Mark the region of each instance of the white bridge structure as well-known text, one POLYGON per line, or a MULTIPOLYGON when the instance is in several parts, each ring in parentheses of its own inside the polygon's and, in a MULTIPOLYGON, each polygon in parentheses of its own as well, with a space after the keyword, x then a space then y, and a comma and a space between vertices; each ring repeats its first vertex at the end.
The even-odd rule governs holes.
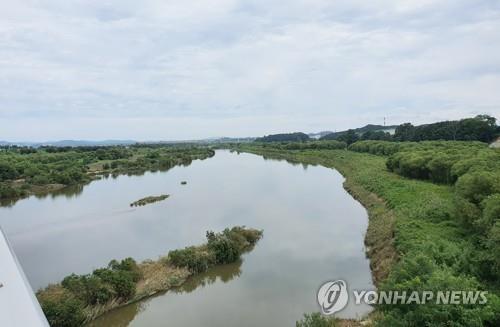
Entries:
POLYGON ((30 285, 4 233, 0 227, 0 327, 48 327, 49 325, 45 317, 30 285))

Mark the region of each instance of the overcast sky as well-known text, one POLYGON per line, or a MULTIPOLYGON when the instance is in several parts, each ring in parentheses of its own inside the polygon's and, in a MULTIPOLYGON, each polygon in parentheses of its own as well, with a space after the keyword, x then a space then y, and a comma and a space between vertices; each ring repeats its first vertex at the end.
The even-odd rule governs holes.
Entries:
POLYGON ((375 123, 397 124, 409 121, 416 124, 486 113, 500 118, 500 1, 370 0, 261 0, 249 1, 227 0, 130 0, 42 0, 5 0, 0 2, 0 140, 35 141, 62 139, 117 139, 156 140, 189 139, 222 136, 256 136, 277 132, 339 130, 375 123))

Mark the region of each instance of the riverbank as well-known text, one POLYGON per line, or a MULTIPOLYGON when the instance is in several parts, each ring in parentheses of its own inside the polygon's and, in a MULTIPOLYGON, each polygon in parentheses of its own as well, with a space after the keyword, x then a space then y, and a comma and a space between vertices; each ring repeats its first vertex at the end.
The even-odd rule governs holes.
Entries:
POLYGON ((168 255, 154 261, 148 260, 137 264, 131 257, 120 261, 112 260, 107 268, 96 269, 91 274, 83 275, 69 275, 59 284, 50 285, 46 288, 38 291, 36 295, 49 322, 52 327, 65 326, 78 326, 91 321, 103 314, 117 308, 133 303, 183 284, 189 277, 207 270, 215 265, 231 263, 237 261, 244 252, 250 251, 262 236, 263 232, 258 230, 241 227, 234 227, 219 233, 207 232, 207 243, 197 246, 193 246, 183 249, 170 251, 168 255))
POLYGON ((385 165, 384 161, 372 155, 363 167, 359 164, 361 160, 356 160, 359 154, 343 150, 315 151, 277 151, 269 148, 265 149, 257 147, 246 146, 237 150, 256 154, 268 159, 286 160, 295 163, 302 163, 314 165, 320 165, 338 170, 344 176, 345 180, 343 185, 346 190, 367 209, 369 220, 368 228, 365 238, 365 243, 372 273, 373 281, 376 286, 387 277, 398 256, 394 246, 395 214, 389 207, 384 199, 375 193, 368 191, 363 180, 363 173, 368 174, 374 169, 381 171, 385 165))
POLYGON ((41 196, 63 192, 68 188, 82 186, 108 175, 116 176, 125 174, 132 175, 140 175, 147 171, 166 171, 176 166, 187 166, 194 160, 201 160, 212 157, 215 153, 212 149, 200 146, 184 145, 152 145, 138 145, 126 147, 119 146, 107 147, 57 148, 47 148, 31 149, 27 154, 25 150, 16 148, 0 150, 0 205, 11 205, 21 199, 32 195, 41 196))
POLYGON ((338 170, 345 178, 344 187, 365 206, 369 214, 369 224, 365 239, 367 254, 370 259, 374 282, 379 290, 406 292, 416 290, 489 290, 489 299, 487 304, 474 306, 464 304, 448 305, 438 305, 432 302, 421 305, 378 305, 373 313, 361 323, 368 325, 373 323, 378 326, 445 325, 452 321, 458 326, 481 326, 496 325, 500 318, 500 307, 498 299, 498 291, 493 284, 481 279, 481 269, 474 263, 483 256, 473 236, 459 224, 455 211, 453 186, 406 178, 389 171, 386 167, 387 157, 344 150, 321 150, 286 151, 252 145, 242 145, 235 150, 257 154, 269 159, 280 159, 303 164, 320 165, 338 170))

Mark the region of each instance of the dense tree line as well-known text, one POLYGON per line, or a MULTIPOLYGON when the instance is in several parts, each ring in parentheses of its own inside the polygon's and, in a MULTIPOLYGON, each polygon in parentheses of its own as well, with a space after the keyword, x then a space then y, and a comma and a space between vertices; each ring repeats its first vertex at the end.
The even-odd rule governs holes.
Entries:
POLYGON ((30 193, 35 186, 39 188, 52 184, 67 185, 86 183, 92 179, 92 174, 98 172, 107 172, 115 174, 124 173, 139 173, 148 170, 165 170, 177 165, 189 165, 193 159, 201 159, 215 155, 214 151, 205 147, 189 145, 154 145, 143 146, 71 147, 42 147, 38 148, 6 147, 0 149, 0 199, 19 197, 30 193))
POLYGON ((277 134, 269 135, 262 137, 256 139, 255 142, 302 142, 310 140, 310 138, 307 134, 299 132, 295 132, 297 133, 291 133, 277 134))
POLYGON ((330 141, 327 140, 323 141, 318 141, 296 142, 282 142, 262 143, 262 147, 267 148, 271 148, 281 150, 316 150, 322 149, 326 150, 330 149, 344 149, 348 146, 345 142, 337 141, 330 141))
POLYGON ((351 133, 351 138, 354 133, 358 138, 368 140, 384 140, 391 137, 387 130, 391 130, 396 129, 397 125, 388 126, 368 124, 368 125, 364 126, 360 128, 350 129, 346 131, 335 132, 328 134, 324 135, 321 139, 328 140, 336 140, 340 139, 345 141, 345 137, 344 134, 351 133))
POLYGON ((472 141, 491 142, 497 136, 500 131, 496 123, 496 118, 486 115, 479 115, 475 117, 463 119, 456 121, 447 121, 430 124, 415 126, 409 123, 403 124, 396 128, 394 136, 394 140, 399 141, 412 141, 435 140, 455 140, 472 141))
POLYGON ((359 140, 409 141, 427 141, 436 140, 473 141, 490 142, 500 135, 500 127, 496 125, 496 118, 486 115, 479 115, 473 118, 468 118, 455 121, 446 121, 429 124, 414 126, 410 123, 405 123, 395 127, 394 136, 385 130, 391 128, 377 125, 368 125, 363 128, 351 129, 345 131, 328 134, 322 137, 323 140, 337 140, 352 144, 359 140))

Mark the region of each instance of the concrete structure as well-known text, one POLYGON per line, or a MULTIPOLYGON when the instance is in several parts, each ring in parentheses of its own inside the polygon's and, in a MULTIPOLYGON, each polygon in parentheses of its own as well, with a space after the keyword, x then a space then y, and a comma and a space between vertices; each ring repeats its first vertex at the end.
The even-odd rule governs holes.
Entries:
POLYGON ((0 228, 0 327, 48 327, 49 325, 32 290, 16 257, 3 231, 0 228))

